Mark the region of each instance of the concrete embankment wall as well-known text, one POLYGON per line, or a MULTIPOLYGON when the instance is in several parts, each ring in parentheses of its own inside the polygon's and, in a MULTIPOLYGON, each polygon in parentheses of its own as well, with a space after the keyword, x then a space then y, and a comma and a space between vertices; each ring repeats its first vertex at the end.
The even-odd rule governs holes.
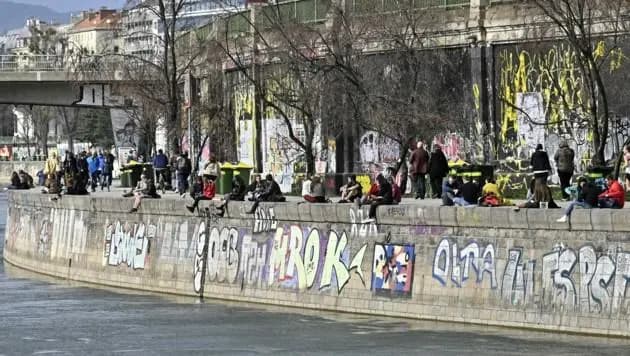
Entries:
POLYGON ((249 204, 231 203, 228 217, 217 220, 188 214, 180 200, 154 200, 145 202, 138 214, 127 214, 131 200, 65 196, 60 202, 50 202, 45 195, 11 191, 4 253, 7 262, 23 268, 64 278, 112 286, 186 295, 282 305, 294 307, 381 315, 625 336, 630 336, 630 298, 627 293, 630 276, 630 210, 575 210, 572 225, 554 223, 561 211, 527 210, 515 212, 508 208, 424 208, 412 205, 381 207, 377 224, 365 223, 366 211, 347 205, 278 204, 261 206, 255 215, 245 214, 249 204))

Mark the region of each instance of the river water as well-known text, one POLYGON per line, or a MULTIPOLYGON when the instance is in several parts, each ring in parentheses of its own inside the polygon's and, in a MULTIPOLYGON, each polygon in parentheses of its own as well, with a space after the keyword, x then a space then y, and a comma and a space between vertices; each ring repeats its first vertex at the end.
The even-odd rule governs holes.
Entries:
MULTIPOLYGON (((456 355, 630 355, 630 342, 626 340, 575 336, 445 323, 425 322, 313 312, 299 312, 293 309, 271 308, 209 301, 201 302, 193 298, 178 298, 93 288, 61 280, 56 280, 25 272, 0 262, 0 355, 110 355, 114 354, 137 355, 196 355, 219 354, 223 355, 332 354, 364 355, 371 354, 456 355)), ((6 214, 6 193, 0 195, 0 256, 4 245, 6 214)))

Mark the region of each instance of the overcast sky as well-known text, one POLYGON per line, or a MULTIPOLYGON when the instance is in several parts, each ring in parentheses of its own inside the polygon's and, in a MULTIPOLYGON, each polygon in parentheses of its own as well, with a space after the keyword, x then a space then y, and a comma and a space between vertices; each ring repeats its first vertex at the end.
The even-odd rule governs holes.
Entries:
POLYGON ((110 8, 119 8, 123 6, 126 0, 10 0, 14 2, 32 4, 43 5, 59 12, 65 12, 91 9, 97 9, 103 6, 106 6, 110 8))

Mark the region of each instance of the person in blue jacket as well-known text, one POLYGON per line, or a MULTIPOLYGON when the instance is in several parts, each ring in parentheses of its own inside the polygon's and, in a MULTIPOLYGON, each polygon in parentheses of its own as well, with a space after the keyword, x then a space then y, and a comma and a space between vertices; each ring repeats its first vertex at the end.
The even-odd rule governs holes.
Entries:
POLYGON ((100 180, 100 162, 101 162, 95 151, 92 155, 87 158, 88 170, 90 176, 91 184, 91 192, 95 192, 97 186, 100 180))

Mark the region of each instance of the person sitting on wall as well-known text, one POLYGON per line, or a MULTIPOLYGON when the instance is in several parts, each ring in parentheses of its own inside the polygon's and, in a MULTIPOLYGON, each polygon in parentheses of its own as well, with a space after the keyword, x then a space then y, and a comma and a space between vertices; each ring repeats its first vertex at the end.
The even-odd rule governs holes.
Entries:
POLYGON ((598 196, 598 206, 601 208, 605 208, 620 209, 624 207, 625 197, 625 192, 621 184, 611 175, 606 176, 607 189, 602 193, 598 196))
POLYGON ((187 206, 187 209, 192 213, 197 209, 199 202, 203 200, 211 200, 215 197, 216 191, 216 187, 215 182, 206 175, 203 175, 203 190, 202 194, 194 198, 194 202, 192 206, 187 206))
POLYGON ((247 188, 243 179, 240 175, 234 175, 232 179, 232 189, 230 193, 226 196, 226 201, 232 200, 239 201, 244 201, 245 193, 247 188))
POLYGON ((244 181, 240 175, 234 175, 232 179, 232 188, 231 192, 225 195, 221 202, 217 203, 215 207, 218 211, 217 215, 223 216, 228 206, 229 201, 233 200, 240 201, 244 201, 247 187, 244 181))
POLYGON ((326 203, 325 188, 321 181, 321 178, 317 176, 312 176, 312 182, 310 186, 310 191, 306 194, 302 196, 307 202, 314 203, 326 203))
MULTIPOLYGON (((129 213, 137 212, 140 206, 143 199, 148 198, 160 198, 160 196, 157 192, 155 185, 146 173, 142 173, 141 178, 131 195, 135 197, 134 204, 132 208, 129 213)), ((126 194, 122 196, 129 196, 129 194, 126 194)))
POLYGON ((18 176, 20 180, 20 189, 30 189, 34 187, 34 181, 33 177, 23 170, 19 170, 18 172, 18 176))
POLYGON ((190 196, 194 199, 203 195, 204 183, 204 182, 201 176, 195 176, 195 181, 191 187, 190 196))
POLYGON ((379 186, 377 182, 373 182, 375 183, 372 183, 368 192, 363 198, 359 200, 359 205, 358 203, 359 208, 362 205, 371 203, 370 198, 372 196, 378 195, 379 190, 379 186))
POLYGON ((572 212, 575 207, 580 207, 586 209, 592 209, 598 205, 598 198, 600 191, 594 184, 589 182, 586 178, 582 177, 578 179, 577 195, 577 199, 569 203, 569 204, 565 210, 564 215, 556 221, 561 223, 566 222, 570 217, 572 212))
POLYGON ((255 175, 254 177, 254 181, 249 185, 246 191, 246 195, 249 201, 256 201, 264 191, 265 189, 265 184, 262 180, 261 175, 255 175))
POLYGON ((369 218, 372 222, 376 217, 377 207, 381 205, 391 205, 393 201, 392 187, 387 180, 381 173, 376 178, 376 183, 378 187, 378 193, 369 195, 367 203, 370 203, 369 218))
POLYGON ((23 189, 22 187, 20 178, 17 172, 13 171, 11 177, 10 181, 11 183, 10 185, 4 188, 4 190, 16 190, 23 189))
POLYGON ((463 178, 465 182, 461 188, 461 196, 455 196, 452 200, 455 205, 465 207, 470 206, 472 207, 477 206, 479 199, 480 192, 479 185, 473 181, 470 177, 467 176, 463 178))
POLYGON ((260 202, 285 202, 286 198, 284 197, 280 188, 277 182, 273 178, 272 174, 267 174, 265 181, 265 189, 258 197, 255 201, 252 207, 248 213, 250 214, 254 214, 260 202))
POLYGON ((392 189, 392 200, 393 198, 392 204, 398 204, 401 202, 402 198, 402 193, 400 187, 396 184, 395 179, 395 172, 394 168, 390 167, 387 167, 385 171, 386 173, 385 177, 387 181, 390 185, 392 189))
POLYGON ((505 204, 505 203, 494 178, 490 178, 486 180, 486 184, 482 188, 482 196, 479 203, 480 206, 491 207, 495 207, 500 206, 505 204))
POLYGON ((532 199, 531 199, 526 202, 519 205, 515 209, 517 211, 522 208, 528 208, 526 209, 537 208, 544 208, 555 209, 560 208, 553 199, 551 191, 549 187, 543 179, 538 179, 537 177, 535 184, 534 191, 532 199))
POLYGON ((356 175, 349 175, 347 178, 347 183, 340 188, 341 196, 341 200, 337 203, 354 203, 356 199, 361 199, 362 190, 362 186, 356 181, 356 175))
POLYGON ((461 185, 454 174, 450 174, 448 179, 444 181, 442 188, 442 206, 454 206, 454 199, 461 196, 461 185))

